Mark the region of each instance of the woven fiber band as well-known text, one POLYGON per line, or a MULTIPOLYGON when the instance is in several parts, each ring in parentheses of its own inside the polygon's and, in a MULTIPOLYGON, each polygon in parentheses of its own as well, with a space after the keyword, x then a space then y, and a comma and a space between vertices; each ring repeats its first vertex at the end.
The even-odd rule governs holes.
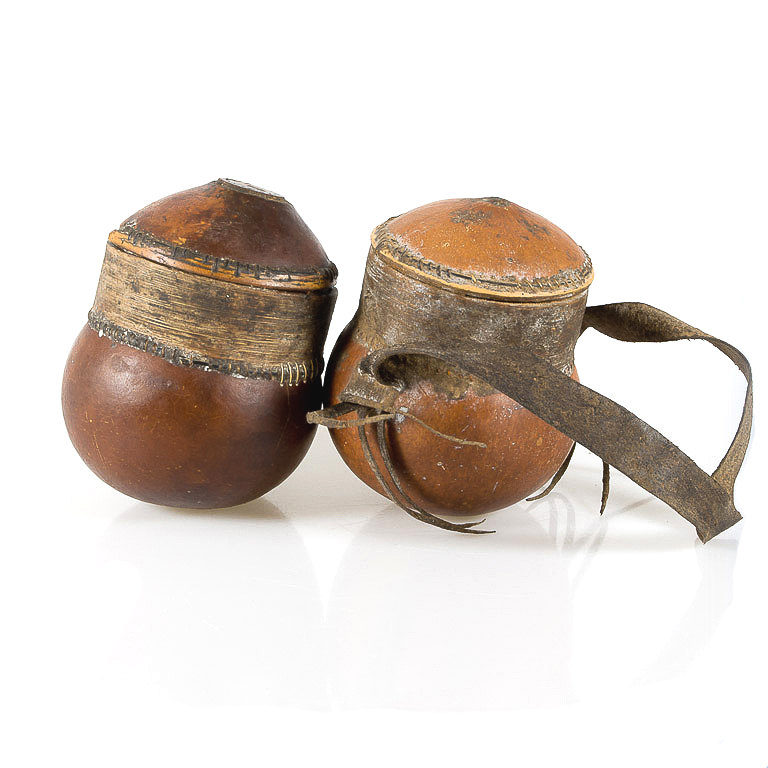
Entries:
POLYGON ((96 331, 116 341, 164 358, 173 364, 191 366, 236 376, 276 380, 282 384, 293 385, 316 378, 322 372, 322 348, 336 295, 335 289, 304 291, 271 289, 207 277, 178 269, 124 250, 108 242, 94 305, 89 315, 89 325, 96 331))

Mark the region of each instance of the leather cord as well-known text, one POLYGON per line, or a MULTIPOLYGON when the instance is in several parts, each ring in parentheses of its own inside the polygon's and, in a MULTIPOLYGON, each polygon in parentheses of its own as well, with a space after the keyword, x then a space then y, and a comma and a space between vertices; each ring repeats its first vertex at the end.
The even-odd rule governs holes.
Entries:
MULTIPOLYGON (((504 359, 488 360, 481 350, 432 339, 425 343, 386 347, 371 353, 359 365, 363 375, 357 385, 363 392, 355 397, 373 403, 388 384, 378 375, 381 365, 393 355, 423 355, 436 358, 483 381, 516 401, 543 420, 600 457, 604 463, 601 514, 606 505, 610 464, 646 490, 665 502, 695 526, 699 537, 704 543, 742 519, 733 501, 734 483, 743 462, 750 436, 752 417, 752 375, 748 359, 735 347, 649 305, 638 303, 616 303, 586 308, 581 333, 590 327, 615 339, 630 342, 662 342, 690 339, 704 340, 712 344, 736 364, 746 378, 747 388, 741 419, 733 441, 715 472, 710 475, 663 435, 624 407, 575 380, 522 346, 510 346, 504 359), (366 378, 371 394, 366 398, 366 378)), ((368 417, 367 423, 377 422, 380 449, 384 439, 384 420, 380 412, 368 417)), ((368 463, 375 463, 365 436, 365 427, 357 422, 368 463)), ((570 454, 565 463, 539 498, 549 492, 564 473, 570 454)), ((311 414, 308 418, 316 423, 325 423, 322 415, 328 411, 311 414)), ((386 466, 387 472, 393 477, 393 468, 386 466)))

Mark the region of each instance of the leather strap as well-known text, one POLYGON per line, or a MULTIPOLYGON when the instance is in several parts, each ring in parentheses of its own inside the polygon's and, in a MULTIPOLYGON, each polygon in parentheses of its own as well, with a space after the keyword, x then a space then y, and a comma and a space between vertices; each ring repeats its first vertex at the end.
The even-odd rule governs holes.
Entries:
MULTIPOLYGON (((633 342, 662 342, 689 339, 707 340, 736 364, 747 380, 745 403, 737 432, 726 454, 713 474, 707 474, 689 457, 659 432, 621 405, 578 382, 522 346, 510 346, 504 359, 489 360, 480 348, 463 347, 433 339, 426 343, 387 347, 373 352, 362 361, 352 402, 372 408, 384 401, 392 402, 397 393, 393 391, 383 398, 382 391, 394 389, 379 376, 381 366, 387 358, 397 355, 423 355, 436 358, 481 380, 513 399, 570 438, 584 446, 670 506, 695 526, 700 539, 704 543, 741 520, 733 499, 734 484, 746 452, 752 423, 752 375, 748 360, 738 349, 656 308, 640 303, 618 303, 586 308, 581 332, 591 327, 618 340, 633 342)), ((324 423, 319 413, 311 421, 324 423)))

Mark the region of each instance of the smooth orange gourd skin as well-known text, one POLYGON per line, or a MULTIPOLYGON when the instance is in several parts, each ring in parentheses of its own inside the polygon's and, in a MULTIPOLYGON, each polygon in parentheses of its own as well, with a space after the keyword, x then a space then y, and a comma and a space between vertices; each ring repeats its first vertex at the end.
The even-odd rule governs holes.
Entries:
MULTIPOLYGON (((571 440, 502 393, 479 394, 470 388, 464 397, 453 399, 437 391, 426 380, 400 393, 395 408, 407 407, 408 411, 441 432, 486 444, 486 448, 457 445, 434 434, 412 420, 406 419, 398 424, 388 423, 386 429, 389 448, 395 469, 404 488, 414 501, 429 512, 441 515, 471 515, 487 513, 509 506, 531 495, 551 478, 563 463, 572 445, 571 440)), ((353 371, 370 350, 353 341, 351 324, 339 338, 329 360, 325 400, 330 405, 336 404, 353 371)), ((331 429, 332 440, 347 466, 370 487, 386 496, 364 456, 357 429, 331 429)), ((381 463, 374 426, 366 426, 367 434, 375 459, 381 463)))
MULTIPOLYGON (((329 360, 324 397, 326 407, 347 400, 344 391, 348 385, 352 403, 361 391, 359 363, 366 356, 385 347, 445 341, 434 336, 452 334, 479 347, 485 344, 490 359, 501 359, 514 343, 527 344, 553 365, 577 378, 572 359, 592 271, 590 257, 564 232, 543 217, 500 197, 451 199, 428 204, 391 218, 374 230, 359 311, 338 340, 329 360), (376 298, 393 290, 391 312, 376 298), (468 296, 465 306, 449 297, 468 296), (416 326, 401 326, 403 314, 416 326)), ((386 421, 386 438, 394 470, 406 493, 423 509, 437 515, 475 515, 504 508, 534 494, 559 470, 574 442, 507 396, 456 369, 434 370, 413 360, 405 366, 395 403, 386 402, 386 411, 406 411, 443 434, 481 443, 486 447, 456 444, 434 433, 411 418, 386 421)), ((332 440, 347 465, 369 486, 385 494, 365 454, 357 428, 332 428, 332 440)), ((374 460, 380 469, 385 464, 377 445, 376 427, 365 427, 374 460)))

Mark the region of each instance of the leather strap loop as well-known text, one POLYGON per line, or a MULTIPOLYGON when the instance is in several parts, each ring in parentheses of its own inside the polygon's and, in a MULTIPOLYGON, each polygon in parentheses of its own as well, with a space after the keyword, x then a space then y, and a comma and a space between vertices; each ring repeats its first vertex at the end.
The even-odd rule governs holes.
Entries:
POLYGON ((662 434, 619 404, 576 381, 523 347, 511 346, 504 360, 488 360, 481 350, 467 348, 459 350, 433 340, 425 344, 386 347, 371 353, 361 362, 362 387, 369 378, 372 395, 387 384, 379 377, 380 365, 392 355, 423 355, 433 357, 482 380, 514 400, 570 438, 584 446, 648 491, 668 504, 695 526, 700 539, 705 542, 735 524, 742 517, 734 506, 733 487, 746 452, 752 422, 752 378, 750 365, 745 356, 733 346, 648 305, 637 303, 619 303, 592 307, 586 310, 582 331, 589 327, 618 340, 660 342, 687 339, 701 339, 713 344, 739 367, 747 381, 745 403, 736 436, 716 471, 711 476, 662 434))
POLYGON ((753 386, 751 366, 744 354, 730 344, 708 334, 650 305, 630 302, 587 307, 582 326, 582 333, 589 327, 618 340, 632 342, 661 342, 687 339, 704 340, 709 342, 729 358, 741 371, 747 382, 744 406, 737 431, 729 448, 712 477, 732 495, 736 478, 742 465, 750 438, 753 410, 753 386))

